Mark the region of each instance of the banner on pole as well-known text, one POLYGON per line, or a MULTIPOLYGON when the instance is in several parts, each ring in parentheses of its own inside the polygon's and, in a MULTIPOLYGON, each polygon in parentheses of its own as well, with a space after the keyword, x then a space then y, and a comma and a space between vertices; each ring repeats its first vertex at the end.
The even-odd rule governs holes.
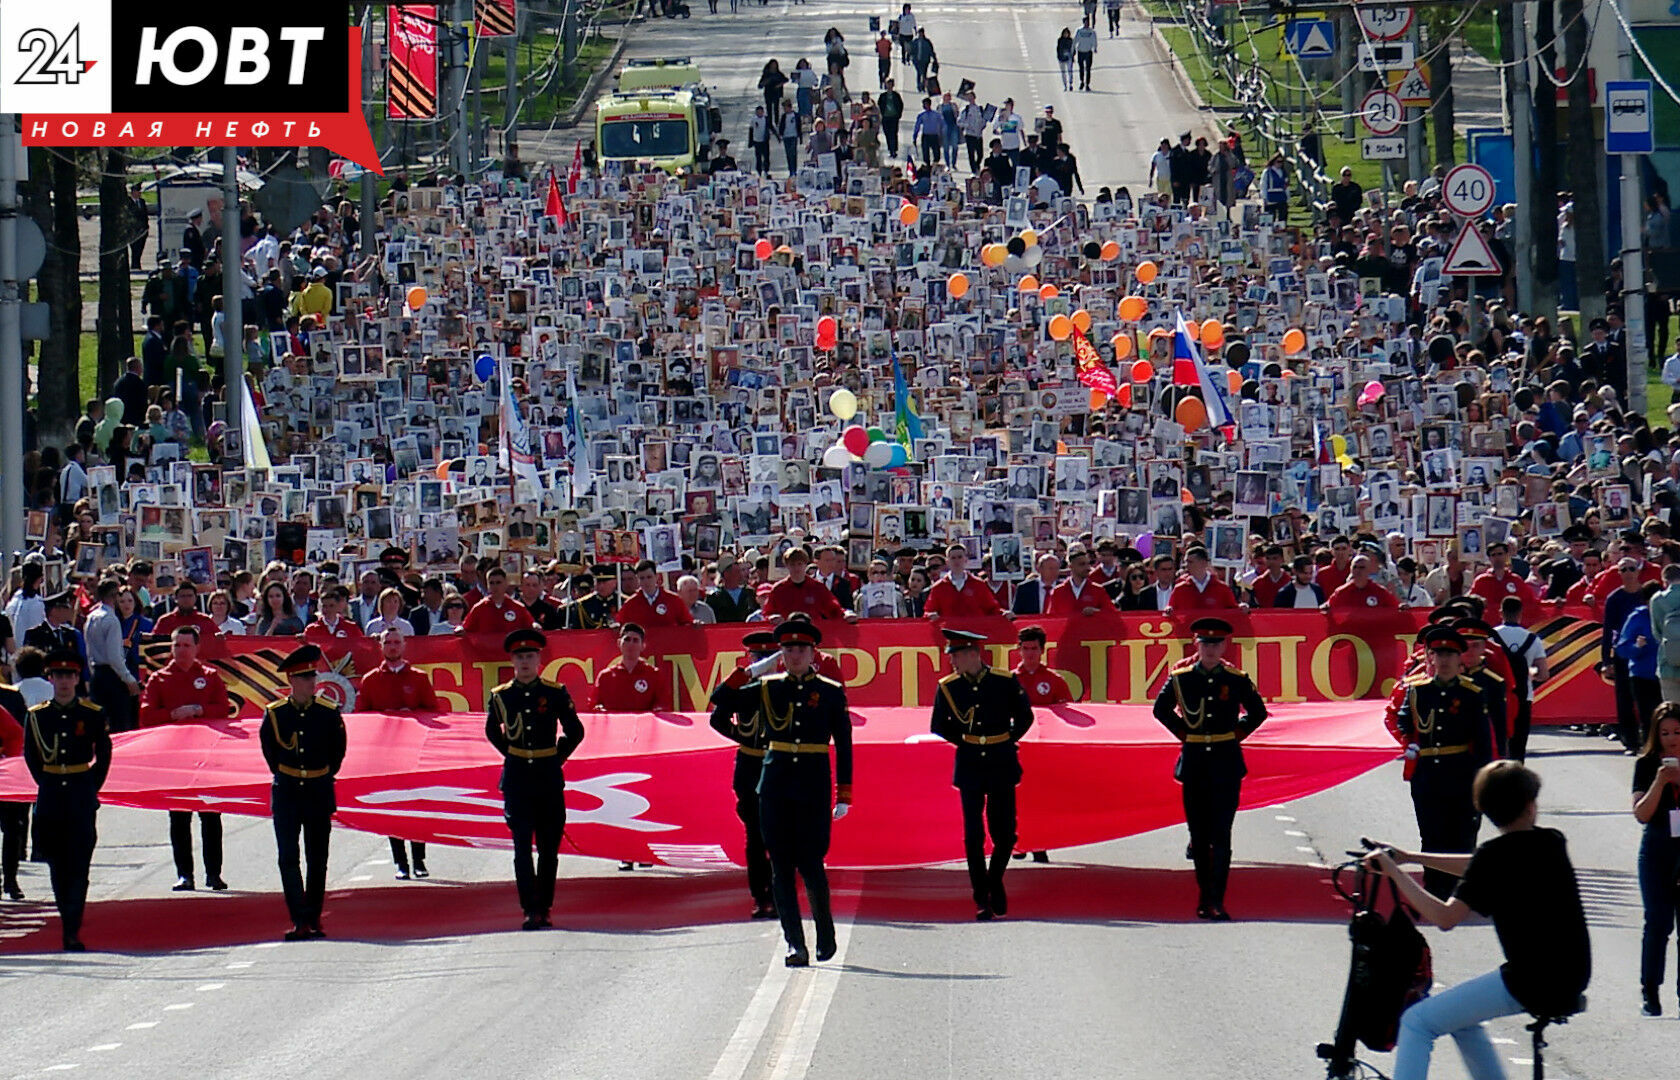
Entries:
POLYGON ((388 52, 386 117, 391 120, 428 120, 437 118, 439 111, 438 80, 438 45, 439 29, 436 5, 406 5, 388 9, 388 52))

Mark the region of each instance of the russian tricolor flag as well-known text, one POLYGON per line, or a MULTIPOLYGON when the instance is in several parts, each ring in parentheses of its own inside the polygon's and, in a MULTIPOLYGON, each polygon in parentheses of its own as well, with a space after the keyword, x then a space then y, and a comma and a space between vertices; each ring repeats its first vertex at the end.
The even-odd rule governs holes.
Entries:
POLYGON ((1222 432, 1228 440, 1234 438, 1237 421, 1230 406, 1226 387, 1212 377, 1202 353, 1191 337, 1181 312, 1175 312, 1173 386, 1198 388, 1207 414, 1209 426, 1222 432))

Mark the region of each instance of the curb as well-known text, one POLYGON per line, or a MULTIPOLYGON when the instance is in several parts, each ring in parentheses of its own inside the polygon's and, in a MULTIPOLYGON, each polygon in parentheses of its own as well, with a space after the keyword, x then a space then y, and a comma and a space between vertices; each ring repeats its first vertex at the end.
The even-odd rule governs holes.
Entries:
POLYGON ((571 112, 559 123, 555 125, 556 130, 569 130, 578 126, 585 114, 594 106, 602 84, 615 72, 628 44, 630 23, 622 25, 615 49, 607 61, 594 73, 581 92, 571 112))
POLYGON ((1160 31, 1157 21, 1150 19, 1150 37, 1153 45, 1165 65, 1170 69, 1179 85, 1179 89, 1188 102, 1198 111, 1209 112, 1216 111, 1200 95, 1178 57, 1160 31))

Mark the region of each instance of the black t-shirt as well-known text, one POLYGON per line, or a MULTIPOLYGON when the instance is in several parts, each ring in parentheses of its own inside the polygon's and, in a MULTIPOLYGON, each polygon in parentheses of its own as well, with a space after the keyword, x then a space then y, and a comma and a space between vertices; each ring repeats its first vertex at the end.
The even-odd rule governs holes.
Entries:
POLYGON ((1531 1015, 1550 1016, 1573 1013, 1591 975, 1590 942, 1575 873, 1567 854, 1565 836, 1557 830, 1538 827, 1497 836, 1478 847, 1455 894, 1475 911, 1492 919, 1507 961, 1501 969, 1506 988, 1531 1015))
MULTIPOLYGON (((1647 832, 1662 838, 1670 838, 1669 813, 1680 808, 1680 801, 1673 786, 1669 784, 1666 788, 1651 819, 1645 826, 1647 832)), ((1637 759, 1633 775, 1632 792, 1636 798, 1641 798, 1650 788, 1661 762, 1662 754, 1644 755, 1637 759)), ((1675 843, 1680 846, 1680 839, 1675 839, 1675 843)))

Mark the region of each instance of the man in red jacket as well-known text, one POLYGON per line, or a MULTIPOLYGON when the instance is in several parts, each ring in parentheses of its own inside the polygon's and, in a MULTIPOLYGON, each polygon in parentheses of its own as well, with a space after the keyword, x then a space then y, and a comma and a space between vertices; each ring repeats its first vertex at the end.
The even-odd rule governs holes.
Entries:
POLYGON ((618 642, 620 657, 598 675, 594 708, 598 712, 650 712, 668 710, 670 706, 667 676, 655 664, 641 660, 646 641, 642 626, 627 621, 620 626, 618 642))
POLYGON ((962 544, 952 543, 946 549, 946 576, 934 583, 928 591, 924 606, 924 615, 930 618, 987 616, 1003 614, 996 596, 985 582, 968 573, 968 552, 962 544))
MULTIPOLYGON (((1071 703, 1074 698, 1065 680, 1054 671, 1043 665, 1043 658, 1047 643, 1047 635, 1040 626, 1028 626, 1020 630, 1017 638, 1020 660, 1013 673, 1026 692, 1029 704, 1035 707, 1071 703)), ((1049 862, 1047 850, 1036 850, 1031 853, 1034 862, 1045 863, 1049 862)), ((1016 858, 1022 858, 1024 853, 1016 853, 1016 858)), ((1089 587, 1097 588, 1094 582, 1089 587)))
POLYGON ((1168 613, 1182 615, 1204 611, 1228 610, 1234 608, 1246 609, 1246 605, 1240 605, 1230 587, 1213 575, 1209 554, 1205 548, 1198 546, 1187 549, 1184 556, 1184 575, 1173 588, 1169 598, 1168 613))
MULTIPOLYGON (((139 725, 143 728, 172 723, 190 723, 226 719, 234 714, 225 683, 217 671, 197 661, 201 635, 196 627, 183 621, 171 634, 171 660, 146 681, 139 709, 139 725)), ((170 838, 178 880, 172 891, 191 891, 195 888, 191 831, 192 811, 169 810, 170 838)), ((223 862, 221 813, 199 811, 206 884, 216 892, 229 888, 220 875, 223 862)))
MULTIPOLYGON (((1646 559, 1646 542, 1642 534, 1636 529, 1630 529, 1621 535, 1622 558, 1632 558, 1638 566, 1637 583, 1661 582, 1661 571, 1659 567, 1646 559)), ((1598 614, 1602 615, 1606 598, 1624 585, 1619 568, 1621 559, 1606 560, 1605 567, 1587 588, 1582 599, 1593 606, 1598 614)))
POLYGON ((1470 587, 1470 593, 1484 600, 1484 611, 1493 612, 1500 611, 1504 600, 1509 596, 1518 597, 1523 605, 1519 623, 1525 626, 1539 619, 1540 614, 1539 599, 1532 586, 1510 569, 1510 544, 1506 541, 1496 541, 1486 545, 1485 549, 1492 567, 1477 576, 1470 587))
POLYGON ((1051 589, 1045 611, 1046 616, 1095 615, 1114 611, 1115 607, 1107 592, 1094 578, 1091 571, 1091 559, 1089 551, 1079 544, 1069 549, 1067 558, 1069 577, 1051 589))
POLYGON ((1284 551, 1281 545, 1273 543, 1265 546, 1261 552, 1265 570, 1256 575, 1249 587, 1254 608, 1269 608, 1274 606, 1278 594, 1284 586, 1290 584, 1291 576, 1284 564, 1284 551))
POLYGON ((515 630, 535 627, 535 622, 527 608, 508 594, 508 578, 505 570, 498 565, 485 572, 484 581, 488 592, 483 598, 474 603, 463 621, 460 632, 467 634, 494 634, 503 636, 515 630))
POLYGON ((1399 602, 1392 592, 1372 579, 1373 561, 1369 555, 1362 554, 1351 560, 1348 579, 1328 597, 1325 606, 1326 610, 1338 613, 1386 609, 1398 609, 1399 602))
POLYGON ((158 637, 170 637, 176 628, 183 625, 193 626, 198 630, 200 637, 212 636, 219 632, 217 625, 208 615, 198 610, 198 593, 192 582, 184 581, 176 589, 174 596, 176 607, 156 620, 152 633, 158 637))
POLYGON ((632 623, 645 627, 689 626, 693 624, 693 618, 689 608, 677 593, 661 586, 655 562, 644 559, 634 567, 638 589, 620 606, 616 619, 622 625, 632 623))
MULTIPOLYGON (((360 709, 372 712, 437 712, 442 708, 429 677, 406 662, 406 637, 401 629, 393 626, 380 633, 381 664, 362 678, 356 703, 360 709)), ((426 863, 426 844, 420 841, 412 841, 412 865, 403 838, 388 837, 396 870, 396 880, 409 880, 411 875, 417 879, 430 876, 426 863)))
POLYGON ((348 616, 349 591, 342 584, 332 586, 320 595, 318 616, 306 626, 302 635, 305 643, 317 645, 330 662, 336 660, 366 636, 363 632, 348 616))
POLYGON ((1347 579, 1351 571, 1353 548, 1352 540, 1344 536, 1335 536, 1330 543, 1332 562, 1319 568, 1315 579, 1327 597, 1333 594, 1347 579))
POLYGON ((810 558, 805 548, 795 546, 783 557, 789 574, 772 587, 768 603, 764 610, 767 619, 776 623, 800 613, 811 620, 841 618, 856 622, 857 615, 844 609, 832 591, 808 574, 810 558))

